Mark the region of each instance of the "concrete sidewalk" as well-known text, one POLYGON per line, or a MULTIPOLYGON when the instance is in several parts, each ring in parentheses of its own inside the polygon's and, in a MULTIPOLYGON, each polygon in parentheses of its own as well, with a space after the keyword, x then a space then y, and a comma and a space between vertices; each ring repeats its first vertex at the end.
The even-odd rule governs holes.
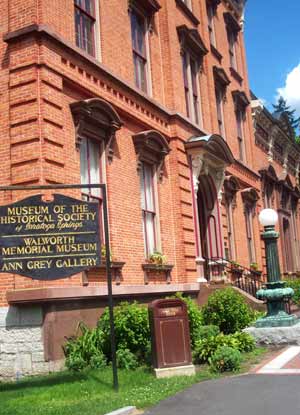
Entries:
POLYGON ((287 413, 295 414, 300 412, 300 376, 292 375, 267 375, 247 374, 210 381, 202 382, 170 398, 163 401, 152 409, 145 412, 145 415, 251 415, 255 414, 260 415, 283 415, 287 413))

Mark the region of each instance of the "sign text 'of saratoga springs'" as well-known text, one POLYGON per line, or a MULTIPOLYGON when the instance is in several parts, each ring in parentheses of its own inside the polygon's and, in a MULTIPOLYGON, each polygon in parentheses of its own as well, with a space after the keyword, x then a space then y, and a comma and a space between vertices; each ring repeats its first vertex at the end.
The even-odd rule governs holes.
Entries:
POLYGON ((1 186, 17 185, 19 190, 1 190, 0 196, 0 380, 28 374, 44 373, 62 368, 64 339, 74 334, 80 320, 93 327, 107 303, 107 283, 105 263, 105 241, 102 188, 51 190, 26 190, 26 186, 69 184, 106 184, 113 287, 116 302, 126 299, 148 302, 180 291, 193 296, 202 304, 217 284, 234 283, 252 299, 247 280, 253 272, 265 274, 265 254, 257 215, 265 206, 277 209, 279 216, 278 230, 280 234, 279 255, 281 268, 285 274, 300 272, 299 195, 300 150, 294 142, 293 131, 285 114, 270 113, 249 89, 244 42, 244 0, 11 0, 1 2, 0 29, 1 74, 0 79, 1 104, 0 123, 1 186), (229 272, 235 266, 240 272, 229 272))

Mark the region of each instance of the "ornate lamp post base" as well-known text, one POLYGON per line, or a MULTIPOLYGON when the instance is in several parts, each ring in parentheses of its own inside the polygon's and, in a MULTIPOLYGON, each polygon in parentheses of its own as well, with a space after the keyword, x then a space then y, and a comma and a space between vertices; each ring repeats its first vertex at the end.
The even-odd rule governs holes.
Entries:
POLYGON ((266 283, 266 288, 262 289, 257 292, 257 299, 263 300, 267 302, 267 316, 259 319, 256 321, 255 326, 259 328, 264 327, 280 327, 291 326, 299 322, 295 315, 290 315, 285 312, 285 299, 291 298, 294 293, 293 289, 289 288, 285 288, 285 281, 274 281, 266 283))

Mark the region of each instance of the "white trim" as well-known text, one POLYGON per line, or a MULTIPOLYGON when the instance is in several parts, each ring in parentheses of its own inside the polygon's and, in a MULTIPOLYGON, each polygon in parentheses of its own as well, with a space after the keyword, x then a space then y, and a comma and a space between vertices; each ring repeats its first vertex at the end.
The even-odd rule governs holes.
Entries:
POLYGON ((160 215, 158 189, 158 182, 157 167, 155 164, 153 167, 154 171, 153 172, 153 182, 154 194, 155 212, 155 216, 156 244, 156 250, 163 253, 162 250, 161 242, 160 221, 160 215))
POLYGON ((147 93, 151 98, 152 96, 152 86, 151 67, 150 47, 149 36, 150 31, 149 28, 150 24, 148 19, 145 15, 144 17, 145 29, 145 40, 146 56, 147 60, 146 67, 146 77, 147 89, 147 93))
POLYGON ((95 0, 95 4, 94 2, 95 8, 95 17, 96 19, 94 29, 94 37, 95 53, 95 57, 100 63, 102 60, 101 41, 100 21, 100 7, 99 0, 95 0))

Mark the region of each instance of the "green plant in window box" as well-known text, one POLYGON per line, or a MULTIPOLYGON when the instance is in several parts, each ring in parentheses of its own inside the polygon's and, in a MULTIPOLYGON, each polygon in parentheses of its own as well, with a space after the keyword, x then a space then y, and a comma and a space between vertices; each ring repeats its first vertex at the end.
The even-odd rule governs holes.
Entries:
POLYGON ((167 259, 165 255, 158 251, 154 251, 149 257, 149 263, 155 264, 155 265, 159 266, 163 266, 165 264, 167 259))

